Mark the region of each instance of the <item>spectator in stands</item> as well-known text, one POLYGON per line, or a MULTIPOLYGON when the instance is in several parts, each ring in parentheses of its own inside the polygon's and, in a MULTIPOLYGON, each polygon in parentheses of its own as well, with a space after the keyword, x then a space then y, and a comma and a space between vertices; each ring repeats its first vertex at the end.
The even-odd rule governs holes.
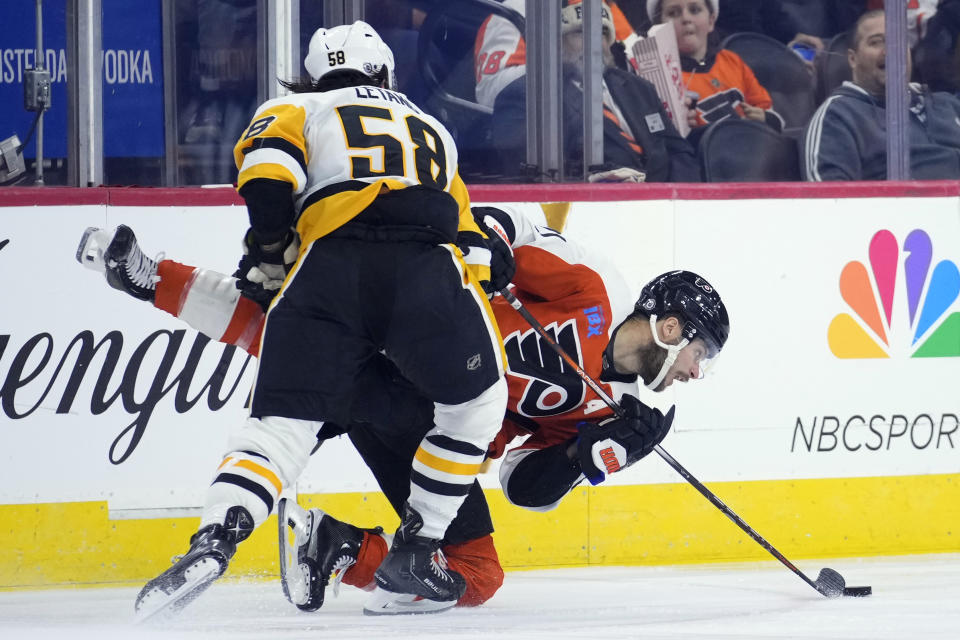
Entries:
POLYGON ((731 117, 739 117, 765 123, 778 132, 783 129, 783 120, 772 108, 772 100, 766 89, 761 85, 748 65, 736 53, 719 47, 713 34, 719 11, 719 0, 647 0, 648 15, 654 24, 673 22, 677 38, 682 70, 688 93, 688 120, 692 129, 691 140, 699 139, 697 128, 731 117))
POLYGON ((916 70, 916 79, 928 85, 931 91, 944 91, 960 95, 960 39, 960 0, 940 0, 935 13, 925 21, 925 31, 915 50, 916 70))
MULTIPOLYGON (((782 0, 736 0, 725 2, 723 13, 717 15, 716 31, 720 40, 735 33, 759 33, 775 39, 790 47, 796 44, 804 45, 818 51, 825 47, 821 37, 801 32, 796 23, 784 9, 782 0)), ((847 14, 843 7, 848 3, 841 1, 829 0, 830 5, 836 7, 833 12, 847 14)), ((848 22, 839 21, 846 26, 841 31, 850 26, 863 9, 852 13, 853 19, 848 22)), ((641 32, 645 31, 653 24, 645 14, 641 32)), ((851 4, 862 5, 865 0, 852 0, 851 4)))
MULTIPOLYGON (((525 41, 523 36, 509 20, 493 14, 483 22, 476 36, 474 57, 476 80, 476 99, 481 105, 492 107, 499 92, 514 80, 525 75, 525 41)), ((607 1, 604 10, 612 22, 616 41, 622 41, 632 33, 632 28, 615 2, 607 1)), ((525 0, 502 0, 502 4, 523 16, 525 12, 525 0)), ((581 0, 563 0, 564 6, 573 6, 580 4, 581 0)))
MULTIPOLYGON (((885 17, 882 10, 873 10, 864 14, 857 22, 848 56, 853 78, 834 91, 815 113, 805 132, 804 141, 806 178, 811 181, 842 180, 879 180, 885 178, 887 172, 886 143, 887 139, 885 105, 886 76, 885 69, 885 17)), ((949 94, 922 92, 919 85, 910 85, 909 132, 911 175, 914 179, 960 179, 960 99, 949 94)))
MULTIPOLYGON (((603 46, 605 69, 603 75, 603 165, 592 171, 590 181, 636 182, 699 181, 699 170, 693 150, 675 128, 652 84, 636 75, 612 66, 613 23, 609 7, 603 2, 603 46)), ((583 144, 582 85, 583 37, 579 3, 572 0, 562 11, 563 99, 562 108, 565 176, 578 177, 583 176, 582 149, 583 144)), ((526 78, 521 76, 500 91, 494 104, 493 138, 508 175, 521 172, 526 159, 526 78)))

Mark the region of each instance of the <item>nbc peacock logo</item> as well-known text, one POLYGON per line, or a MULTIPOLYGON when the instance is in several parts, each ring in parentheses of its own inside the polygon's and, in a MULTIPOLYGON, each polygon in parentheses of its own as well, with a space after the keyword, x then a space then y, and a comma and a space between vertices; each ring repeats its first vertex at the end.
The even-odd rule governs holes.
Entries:
POLYGON ((855 315, 840 313, 833 318, 828 329, 828 345, 836 357, 845 359, 888 358, 897 356, 920 357, 960 357, 960 312, 951 310, 960 295, 960 271, 952 260, 941 260, 931 269, 933 250, 931 238, 924 230, 916 229, 908 234, 901 248, 894 234, 888 230, 880 230, 872 238, 869 247, 869 267, 860 261, 851 261, 842 270, 839 283, 841 296, 855 315))

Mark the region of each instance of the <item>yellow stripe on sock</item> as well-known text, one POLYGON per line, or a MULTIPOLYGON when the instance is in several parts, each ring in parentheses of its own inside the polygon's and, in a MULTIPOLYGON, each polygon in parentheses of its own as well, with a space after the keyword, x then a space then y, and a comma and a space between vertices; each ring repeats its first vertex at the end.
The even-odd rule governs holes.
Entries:
POLYGON ((433 455, 421 448, 416 452, 415 459, 429 468, 446 473, 469 476, 478 474, 481 463, 470 464, 453 462, 433 455))
POLYGON ((233 466, 241 467, 250 471, 262 477, 272 484, 278 494, 282 493, 282 484, 278 477, 270 470, 252 461, 244 459, 237 460, 231 457, 227 457, 221 464, 217 471, 221 470, 230 463, 233 462, 233 466))

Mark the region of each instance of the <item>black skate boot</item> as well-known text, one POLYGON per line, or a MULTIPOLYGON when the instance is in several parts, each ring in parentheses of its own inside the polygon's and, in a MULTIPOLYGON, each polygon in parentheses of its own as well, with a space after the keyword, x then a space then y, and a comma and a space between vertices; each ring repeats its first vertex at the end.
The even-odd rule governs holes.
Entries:
POLYGON ((161 612, 174 615, 196 598, 226 571, 229 562, 236 550, 236 545, 248 537, 254 528, 253 519, 245 508, 237 506, 229 509, 223 525, 215 524, 204 527, 191 537, 189 550, 161 575, 148 582, 138 595, 135 604, 137 620, 143 621, 161 612))
POLYGON ((356 563, 365 532, 379 535, 383 533, 382 528, 362 529, 340 521, 316 508, 306 511, 295 503, 284 498, 278 502, 278 515, 281 582, 286 598, 303 611, 314 611, 320 608, 324 601, 325 589, 334 577, 334 595, 338 593, 339 585, 347 569, 356 563))
POLYGON ((416 535, 424 523, 419 513, 407 505, 404 509, 403 520, 395 535, 390 551, 375 574, 376 588, 364 606, 364 615, 386 615, 436 613, 453 607, 466 590, 465 580, 460 574, 447 568, 445 559, 440 549, 440 541, 416 535))
POLYGON ((153 302, 155 297, 157 278, 157 261, 146 256, 140 248, 133 230, 124 225, 119 225, 114 231, 111 240, 103 251, 103 260, 106 278, 111 287, 124 291, 137 299, 153 302))

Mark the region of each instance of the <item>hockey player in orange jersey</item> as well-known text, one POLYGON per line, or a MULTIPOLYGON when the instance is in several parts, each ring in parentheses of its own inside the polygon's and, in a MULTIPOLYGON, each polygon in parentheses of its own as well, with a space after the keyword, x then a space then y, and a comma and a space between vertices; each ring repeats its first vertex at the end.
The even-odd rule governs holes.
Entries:
MULTIPOLYGON (((606 260, 547 227, 537 224, 517 206, 474 207, 479 222, 510 243, 517 264, 513 292, 558 341, 611 396, 618 398, 631 417, 620 420, 499 296, 492 304, 506 344, 509 403, 503 426, 488 455, 499 458, 517 436, 526 440, 505 454, 499 478, 509 502, 539 512, 554 508, 571 489, 587 478, 594 484, 645 456, 667 435, 673 416, 647 407, 636 399, 638 381, 656 391, 699 377, 725 343, 730 326, 725 307, 713 287, 698 275, 684 271, 669 272, 650 281, 635 301, 622 275, 606 260), (601 458, 598 451, 611 448, 617 453, 615 464, 601 458)), ((257 332, 244 327, 262 323, 260 307, 230 289, 232 278, 163 260, 156 267, 139 270, 146 274, 142 297, 220 340, 257 332), (220 317, 203 327, 201 318, 220 317)), ((315 509, 305 512, 289 504, 296 536, 295 549, 304 548, 313 561, 310 604, 319 606, 333 571, 337 580, 365 589, 386 552, 386 544, 378 533, 357 529, 315 509), (344 541, 349 542, 348 558, 335 553, 344 541), (303 523, 312 516, 313 527, 303 523)), ((451 567, 463 575, 469 588, 460 605, 478 604, 493 595, 503 578, 488 534, 472 540, 443 547, 451 567)), ((121 272, 146 260, 128 229, 114 232, 92 231, 81 243, 77 258, 87 266, 106 273, 108 281, 129 292, 121 272)), ((402 461, 393 461, 355 437, 367 430, 351 429, 349 434, 386 492, 390 465, 402 469, 402 461)), ((401 390, 384 401, 392 420, 415 413, 405 408, 417 403, 416 395, 401 390)), ((370 386, 380 403, 385 388, 402 383, 376 373, 370 386)), ((284 584, 293 585, 300 577, 298 567, 285 567, 284 584)), ((490 518, 485 508, 469 502, 473 515, 490 518)), ((463 511, 450 527, 468 526, 463 511)), ((255 340, 245 348, 256 354, 255 340)))

